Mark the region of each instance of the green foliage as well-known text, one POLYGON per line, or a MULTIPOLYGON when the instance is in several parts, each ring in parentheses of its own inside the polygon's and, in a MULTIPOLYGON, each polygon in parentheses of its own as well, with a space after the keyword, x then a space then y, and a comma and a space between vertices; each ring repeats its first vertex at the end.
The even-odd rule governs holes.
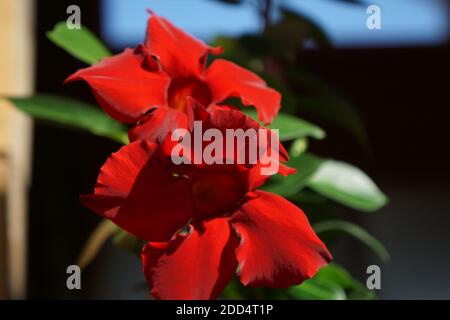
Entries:
POLYGON ((313 278, 306 281, 300 285, 289 288, 289 294, 298 299, 313 300, 359 300, 374 299, 374 292, 369 290, 356 280, 343 268, 334 263, 331 263, 327 266, 322 268, 313 278))
POLYGON ((286 164, 291 167, 297 169, 297 173, 284 177, 278 175, 273 177, 267 184, 262 187, 262 189, 287 197, 293 196, 305 187, 307 186, 311 178, 317 171, 320 167, 322 163, 321 159, 309 153, 303 153, 298 156, 291 156, 289 160, 286 164))
POLYGON ((369 212, 377 211, 387 203, 387 198, 376 185, 371 178, 359 169, 349 164, 343 162, 332 160, 321 160, 322 162, 319 169, 314 174, 308 182, 308 187, 320 194, 342 204, 358 210, 369 212))
POLYGON ((52 31, 47 32, 47 36, 50 40, 76 58, 88 64, 95 64, 102 58, 112 55, 106 47, 92 32, 83 26, 79 29, 68 29, 64 20, 55 25, 52 31))
POLYGON ((251 288, 242 286, 237 277, 233 279, 222 293, 222 297, 226 299, 232 299, 236 300, 247 299, 290 299, 313 300, 362 300, 373 299, 375 296, 373 291, 368 290, 365 286, 355 279, 342 267, 334 263, 331 263, 320 269, 314 277, 303 282, 302 284, 285 289, 251 288))
POLYGON ((320 235, 327 232, 332 232, 345 233, 357 239, 369 247, 383 262, 387 262, 391 259, 388 251, 381 242, 374 237, 361 227, 357 225, 347 221, 339 220, 325 220, 317 223, 313 225, 314 230, 320 235))
POLYGON ((324 159, 309 153, 302 153, 297 156, 292 155, 286 165, 297 169, 297 173, 291 175, 287 177, 274 176, 264 189, 278 194, 287 197, 293 196, 305 187, 308 187, 321 195, 354 209, 369 212, 375 211, 379 209, 387 203, 387 197, 383 194, 372 180, 361 170, 349 164, 338 161, 324 159))
POLYGON ((93 134, 114 140, 120 143, 125 144, 128 140, 126 127, 112 119, 96 107, 86 103, 64 97, 44 94, 39 94, 34 96, 25 98, 9 98, 10 101, 20 110, 39 120, 43 120, 73 128, 85 130, 93 134))
MULTIPOLYGON (((287 141, 289 140, 310 137, 317 139, 321 139, 325 138, 325 133, 322 129, 315 125, 297 117, 284 113, 279 113, 271 125, 267 126, 268 128, 273 129, 279 129, 279 137, 280 141, 287 141)), ((256 120, 257 118, 257 114, 255 110, 248 108, 241 110, 249 116, 256 120)))
POLYGON ((309 145, 308 140, 309 139, 303 138, 298 138, 292 142, 289 153, 290 154, 295 157, 297 157, 299 156, 307 150, 309 145))

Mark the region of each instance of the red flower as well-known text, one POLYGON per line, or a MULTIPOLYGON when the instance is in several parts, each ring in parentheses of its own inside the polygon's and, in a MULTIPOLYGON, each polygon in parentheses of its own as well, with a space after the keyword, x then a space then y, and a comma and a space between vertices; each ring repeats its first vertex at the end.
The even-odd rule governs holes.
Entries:
POLYGON ((65 81, 83 80, 88 83, 102 108, 112 117, 121 122, 135 124, 142 121, 143 117, 151 111, 151 115, 146 117, 148 124, 146 137, 161 142, 164 136, 154 130, 164 121, 167 128, 183 127, 186 123, 185 111, 186 107, 186 97, 191 96, 207 107, 222 102, 230 97, 240 97, 244 105, 253 105, 258 112, 259 120, 269 124, 276 115, 280 107, 281 95, 276 91, 267 87, 265 82, 255 74, 231 62, 217 58, 210 66, 206 67, 208 53, 217 54, 221 53, 221 48, 213 48, 183 32, 165 19, 152 14, 149 19, 146 40, 134 50, 128 49, 93 66, 79 70, 65 81))
MULTIPOLYGON (((256 190, 269 177, 260 175, 261 163, 249 164, 176 165, 171 162, 170 154, 174 143, 168 138, 160 145, 144 140, 136 141, 122 148, 110 157, 102 168, 93 194, 82 196, 82 202, 97 213, 111 220, 125 230, 149 242, 142 251, 143 268, 152 294, 159 299, 211 299, 217 297, 232 277, 239 265, 239 275, 243 284, 254 286, 285 287, 300 283, 314 274, 331 260, 331 255, 312 229, 304 213, 297 207, 278 195, 256 190), (189 225, 189 232, 183 232, 185 225, 189 225)), ((188 113, 202 119, 204 126, 217 128, 222 131, 228 128, 259 128, 258 124, 240 112, 219 107, 212 107, 206 112, 197 105, 191 107, 188 100, 188 113)), ((279 150, 281 162, 287 159, 282 146, 279 150)), ((288 174, 293 171, 281 165, 280 173, 288 174)))

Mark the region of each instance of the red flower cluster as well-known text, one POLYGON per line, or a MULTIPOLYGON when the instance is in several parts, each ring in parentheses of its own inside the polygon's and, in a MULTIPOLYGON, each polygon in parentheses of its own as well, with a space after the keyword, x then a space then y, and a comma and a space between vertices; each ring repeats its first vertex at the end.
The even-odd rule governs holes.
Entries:
MULTIPOLYGON (((206 64, 208 53, 217 54, 222 50, 210 47, 180 30, 164 19, 151 13, 145 42, 133 50, 128 49, 91 67, 80 70, 68 78, 68 82, 82 79, 88 83, 101 107, 116 120, 133 125, 128 133, 131 142, 109 158, 101 169, 93 194, 81 196, 82 203, 132 234, 148 242, 141 254, 144 272, 153 297, 164 299, 213 299, 220 294, 237 270, 243 285, 278 287, 285 287, 297 284, 312 276, 331 260, 331 255, 310 226, 303 212, 297 207, 278 195, 256 190, 268 177, 261 174, 262 163, 247 164, 225 161, 215 164, 174 164, 171 160, 171 152, 176 142, 169 135, 175 129, 182 128, 192 131, 193 121, 201 121, 204 128, 214 128, 224 133, 227 129, 247 129, 262 130, 259 124, 235 108, 218 104, 230 97, 240 97, 244 105, 254 106, 262 122, 270 122, 276 115, 280 107, 280 94, 267 86, 263 80, 253 73, 225 60, 217 59, 207 68, 206 64)), ((269 146, 270 152, 278 152, 281 163, 288 159, 283 146, 269 146)), ((295 171, 280 163, 280 174, 287 175, 295 171)), ((235 150, 234 155, 237 159, 244 150, 235 150)))

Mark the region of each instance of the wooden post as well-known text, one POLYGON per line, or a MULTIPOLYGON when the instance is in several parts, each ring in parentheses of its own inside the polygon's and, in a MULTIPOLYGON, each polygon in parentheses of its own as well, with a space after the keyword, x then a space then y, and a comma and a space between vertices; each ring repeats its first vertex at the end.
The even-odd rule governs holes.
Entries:
MULTIPOLYGON (((22 299, 26 297, 27 253, 27 194, 30 176, 32 121, 28 117, 16 110, 4 99, 0 98, 0 298, 22 299)), ((33 0, 0 0, 0 97, 11 96, 26 96, 32 94, 33 90, 34 38, 33 29, 33 0)))

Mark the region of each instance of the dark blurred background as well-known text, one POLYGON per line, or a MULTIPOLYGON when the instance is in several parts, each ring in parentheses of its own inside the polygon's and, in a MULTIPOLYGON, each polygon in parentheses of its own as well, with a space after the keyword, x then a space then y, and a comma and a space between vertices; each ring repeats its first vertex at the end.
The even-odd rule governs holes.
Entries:
MULTIPOLYGON (((361 214, 342 208, 341 216, 361 224, 386 245, 392 257, 391 263, 383 264, 362 245, 353 239, 342 237, 331 250, 337 262, 349 269, 354 276, 365 283, 367 265, 375 264, 381 265, 382 289, 376 292, 379 299, 450 299, 450 231, 450 181, 450 156, 447 151, 449 92, 448 68, 449 48, 448 33, 450 1, 415 0, 393 1, 373 1, 358 7, 343 1, 337 4, 330 0, 314 1, 287 1, 293 10, 306 12, 324 26, 334 48, 320 49, 309 48, 299 51, 296 58, 303 69, 323 80, 355 106, 367 129, 370 147, 364 147, 347 131, 336 128, 314 115, 305 115, 306 119, 321 125, 328 134, 324 141, 312 142, 311 148, 318 154, 351 162, 367 172, 390 198, 390 203, 379 212, 361 214), (379 3, 382 9, 382 30, 368 31, 365 24, 367 4, 379 3)), ((121 251, 109 243, 83 274, 83 291, 66 290, 66 267, 75 262, 84 241, 100 219, 79 204, 78 194, 89 192, 95 182, 99 168, 110 153, 120 146, 104 139, 38 122, 34 129, 33 173, 30 197, 30 249, 28 298, 145 298, 147 294, 139 260, 132 255, 121 251)), ((208 41, 220 34, 235 36, 260 30, 261 26, 252 8, 246 5, 233 6, 210 0, 190 1, 59 0, 55 1, 36 1, 37 18, 35 31, 37 56, 36 91, 68 95, 94 102, 86 86, 82 84, 63 86, 62 82, 71 73, 84 65, 59 49, 46 38, 45 33, 58 22, 67 18, 66 9, 71 4, 79 5, 82 12, 82 23, 107 40, 107 44, 116 51, 137 44, 143 36, 146 20, 145 8, 150 8, 192 33, 208 41)))

